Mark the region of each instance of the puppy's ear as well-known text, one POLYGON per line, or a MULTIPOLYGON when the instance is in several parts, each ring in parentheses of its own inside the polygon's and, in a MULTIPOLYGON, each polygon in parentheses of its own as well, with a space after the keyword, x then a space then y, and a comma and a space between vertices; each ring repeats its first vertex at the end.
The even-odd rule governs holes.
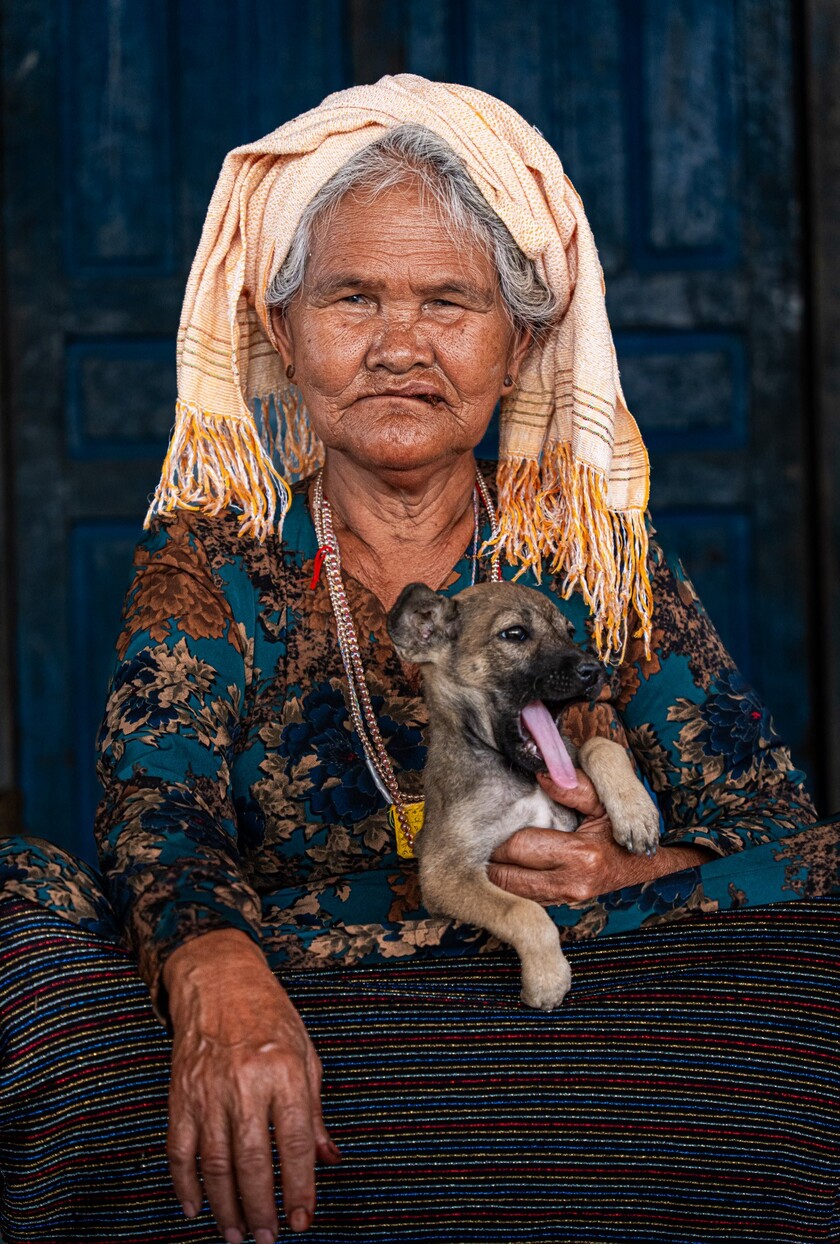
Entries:
POLYGON ((420 664, 438 661, 460 632, 459 606, 456 600, 438 594, 422 583, 412 583, 405 588, 388 615, 387 627, 399 656, 404 660, 420 664))

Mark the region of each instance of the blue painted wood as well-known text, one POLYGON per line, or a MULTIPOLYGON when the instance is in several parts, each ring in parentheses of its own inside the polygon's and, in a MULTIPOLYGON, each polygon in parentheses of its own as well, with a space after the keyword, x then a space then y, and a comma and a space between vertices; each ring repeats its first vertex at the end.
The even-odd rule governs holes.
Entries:
POLYGON ((92 863, 95 859, 95 847, 92 833, 93 819, 100 792, 94 774, 96 736, 102 717, 107 687, 114 661, 114 641, 118 631, 123 600, 130 583, 132 554, 139 534, 139 522, 83 521, 74 525, 69 539, 73 663, 72 670, 72 718, 76 783, 76 798, 70 812, 68 829, 77 850, 92 863))
POLYGON ((624 46, 620 0, 591 0, 587 5, 567 4, 556 5, 555 44, 545 55, 554 55, 555 79, 550 98, 552 117, 547 123, 546 134, 561 156, 564 167, 583 200, 597 241, 600 259, 608 280, 626 267, 629 219, 626 207, 628 166, 626 135, 627 102, 625 84, 626 50, 624 46))
POLYGON ((727 268, 736 263, 740 250, 740 226, 737 195, 735 24, 737 10, 730 0, 623 0, 624 59, 623 68, 627 147, 631 157, 628 189, 634 245, 633 262, 639 270, 727 268))
POLYGON ((545 132, 551 119, 549 101, 556 85, 555 72, 561 69, 547 53, 555 44, 556 10, 560 7, 535 0, 519 0, 518 4, 500 5, 491 0, 469 0, 468 70, 472 82, 506 100, 527 120, 545 132))
POLYGON ((753 524, 748 514, 722 509, 712 511, 697 509, 692 510, 662 509, 655 516, 656 538, 668 552, 676 551, 699 594, 708 614, 747 680, 754 678, 753 643, 753 595, 750 589, 750 573, 753 555, 753 524))
MULTIPOLYGON (((325 95, 352 83, 352 70, 347 53, 348 29, 341 0, 319 0, 303 4, 285 4, 267 3, 263 0, 247 0, 239 6, 241 23, 239 72, 237 76, 246 93, 246 114, 249 132, 243 139, 270 132, 285 120, 318 104, 325 95)), ((403 6, 385 6, 381 17, 401 28, 404 23, 403 6)))
POLYGON ((64 173, 64 239, 68 269, 77 274, 93 276, 105 269, 112 275, 167 274, 173 267, 173 189, 169 92, 175 78, 169 56, 168 5, 159 3, 133 3, 129 0, 61 0, 62 73, 62 166, 64 173))
POLYGON ((152 459, 165 453, 173 422, 172 395, 176 388, 175 344, 171 336, 162 337, 87 339, 67 342, 65 358, 66 409, 68 448, 71 457, 78 460, 152 459))
POLYGON ((465 80, 466 25, 467 5, 453 5, 445 0, 407 0, 406 70, 439 81, 459 82, 465 80))
POLYGON ((616 332, 616 345, 624 393, 651 451, 743 450, 749 442, 749 379, 744 340, 737 332, 616 332))
POLYGON ((670 256, 673 262, 683 264, 689 254, 706 265, 735 263, 738 252, 738 226, 735 195, 734 69, 735 9, 730 0, 646 0, 644 7, 642 58, 638 61, 643 74, 644 129, 642 182, 646 210, 645 231, 649 259, 670 256))
POLYGON ((242 71, 247 52, 247 33, 241 5, 200 0, 179 0, 174 11, 174 61, 177 66, 177 105, 170 119, 178 156, 175 190, 178 207, 178 265, 182 286, 198 242, 208 203, 225 153, 254 135, 248 121, 249 89, 242 71))

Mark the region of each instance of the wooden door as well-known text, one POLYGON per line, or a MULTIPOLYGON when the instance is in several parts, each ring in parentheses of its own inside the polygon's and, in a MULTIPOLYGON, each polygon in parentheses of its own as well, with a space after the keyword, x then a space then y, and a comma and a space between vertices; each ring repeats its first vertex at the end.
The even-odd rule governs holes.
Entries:
POLYGON ((587 206, 603 260, 626 394, 652 448, 654 516, 661 531, 680 548, 720 629, 801 756, 808 751, 802 420, 798 375, 801 308, 794 167, 790 16, 784 0, 517 0, 516 5, 487 0, 308 0, 4 0, 7 406, 12 445, 19 769, 27 828, 91 856, 93 746, 131 554, 173 421, 175 335, 184 283, 220 161, 231 146, 265 132, 339 87, 402 69, 475 85, 509 100, 556 145, 587 206))

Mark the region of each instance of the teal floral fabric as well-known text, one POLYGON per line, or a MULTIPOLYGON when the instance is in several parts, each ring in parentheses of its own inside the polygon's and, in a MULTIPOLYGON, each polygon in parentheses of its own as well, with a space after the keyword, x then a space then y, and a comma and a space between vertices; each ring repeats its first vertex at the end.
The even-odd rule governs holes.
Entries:
MULTIPOLYGON (((410 957, 491 953, 498 945, 484 932, 427 914, 422 908, 414 862, 398 857, 384 801, 373 783, 347 709, 344 675, 326 583, 312 580, 317 546, 305 484, 297 485, 281 539, 240 540, 235 512, 211 518, 183 511, 159 519, 138 546, 99 744, 103 797, 95 825, 108 901, 97 891, 95 876, 54 849, 38 851, 10 839, 0 855, 6 890, 58 906, 69 918, 129 940, 155 998, 165 958, 184 940, 208 930, 232 925, 260 941, 273 967, 281 971, 410 957)), ((664 556, 654 541, 650 560, 656 608, 651 656, 633 639, 596 705, 570 709, 565 728, 577 742, 603 732, 625 743, 660 806, 663 845, 695 844, 716 853, 711 863, 575 906, 549 908, 567 940, 621 931, 699 912, 829 893, 837 876, 838 831, 833 824, 815 825, 814 808, 765 707, 734 667, 679 563, 664 556)), ((381 604, 360 582, 345 580, 375 708, 402 790, 422 788, 427 722, 418 671, 400 663, 389 640, 381 604)), ((519 580, 555 598, 575 626, 579 642, 589 643, 589 617, 581 597, 561 600, 559 582, 547 574, 519 580)), ((443 590, 453 594, 489 569, 466 553, 443 590)))

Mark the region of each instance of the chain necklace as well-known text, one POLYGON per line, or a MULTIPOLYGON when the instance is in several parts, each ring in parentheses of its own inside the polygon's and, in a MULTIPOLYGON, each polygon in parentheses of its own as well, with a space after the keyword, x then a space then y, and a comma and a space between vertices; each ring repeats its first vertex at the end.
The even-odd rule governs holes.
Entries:
MULTIPOLYGON (((324 491, 323 470, 319 470, 313 486, 313 517, 318 545, 311 587, 315 588, 322 567, 325 574, 337 630, 338 644, 347 677, 351 718, 363 748, 367 764, 377 788, 389 806, 389 820, 396 835, 399 855, 413 857, 415 836, 422 827, 424 804, 422 795, 404 793, 399 788, 391 759, 384 744, 368 690, 357 636, 342 579, 339 546, 334 532, 331 507, 324 491)), ((498 531, 495 510, 483 477, 477 470, 473 497, 474 525, 471 584, 475 583, 477 558, 479 553, 480 501, 484 506, 491 525, 491 539, 498 531)), ((489 560, 492 581, 502 579, 497 549, 489 560)))

